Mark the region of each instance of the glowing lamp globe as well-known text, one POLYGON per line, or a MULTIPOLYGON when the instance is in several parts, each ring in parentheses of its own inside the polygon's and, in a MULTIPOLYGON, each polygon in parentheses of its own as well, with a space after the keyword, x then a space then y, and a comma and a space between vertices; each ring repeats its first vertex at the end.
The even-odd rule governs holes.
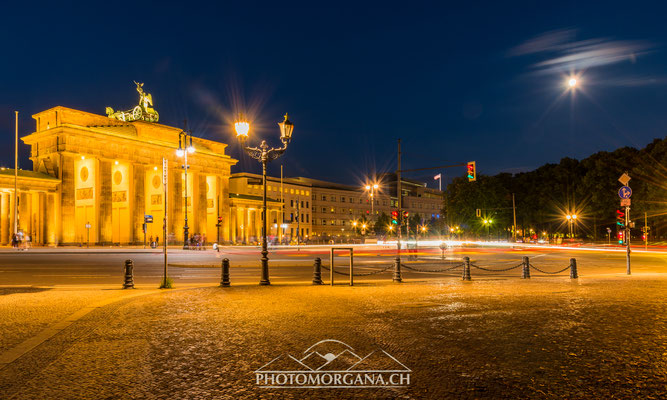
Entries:
POLYGON ((278 124, 280 128, 281 134, 281 140, 285 142, 290 142, 292 136, 293 128, 294 130, 294 125, 290 122, 288 118, 288 114, 286 113, 284 117, 284 121, 278 124))
POLYGON ((244 140, 248 138, 249 128, 249 123, 244 121, 239 121, 235 123, 235 130, 237 135, 237 139, 244 140))

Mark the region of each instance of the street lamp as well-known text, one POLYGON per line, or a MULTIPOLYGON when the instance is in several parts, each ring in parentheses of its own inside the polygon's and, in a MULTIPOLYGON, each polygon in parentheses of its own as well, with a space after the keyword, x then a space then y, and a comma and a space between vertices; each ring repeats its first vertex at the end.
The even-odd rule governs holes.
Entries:
POLYGON ((492 220, 490 219, 485 219, 484 218, 483 223, 487 228, 487 240, 491 241, 490 240, 490 226, 492 222, 492 220))
POLYGON ((283 146, 278 148, 270 148, 263 139, 259 147, 248 147, 245 145, 248 137, 250 127, 248 122, 240 118, 235 124, 235 129, 237 134, 237 138, 246 153, 251 157, 261 162, 262 166, 263 193, 262 236, 261 278, 260 285, 270 285, 268 267, 267 232, 267 163, 280 157, 285 151, 291 139, 294 126, 288 119, 288 115, 285 114, 283 123, 278 123, 281 135, 280 138, 283 146))
POLYGON ((573 238, 574 234, 574 223, 575 223, 577 219, 577 215, 575 214, 567 214, 566 217, 567 222, 568 222, 570 238, 573 238))
POLYGON ((184 179, 185 192, 184 219, 184 240, 183 249, 189 249, 189 238, 188 215, 188 154, 191 154, 195 152, 192 141, 192 133, 187 128, 187 122, 184 122, 184 129, 179 134, 179 145, 176 153, 178 157, 184 157, 184 165, 181 167, 185 170, 184 179))
POLYGON ((371 185, 366 185, 365 188, 366 191, 369 191, 371 206, 371 220, 373 219, 374 213, 374 192, 379 188, 379 184, 375 184, 371 185))

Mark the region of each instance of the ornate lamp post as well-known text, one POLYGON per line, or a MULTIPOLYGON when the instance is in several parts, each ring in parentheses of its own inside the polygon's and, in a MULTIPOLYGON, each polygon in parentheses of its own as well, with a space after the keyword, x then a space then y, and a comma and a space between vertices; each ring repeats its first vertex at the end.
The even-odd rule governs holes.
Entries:
POLYGON ((364 189, 369 192, 370 199, 371 205, 371 222, 374 216, 374 195, 375 191, 379 188, 379 184, 375 184, 371 185, 365 185, 364 189))
POLYGON ((263 139, 259 147, 248 147, 245 145, 248 138, 249 128, 249 122, 241 120, 235 123, 235 129, 237 134, 237 138, 245 151, 248 155, 262 163, 263 197, 262 233, 261 270, 261 276, 260 285, 270 285, 268 267, 267 232, 267 180, 266 171, 268 162, 278 158, 284 153, 291 139, 294 126, 288 119, 288 115, 285 114, 283 122, 278 123, 281 134, 280 139, 283 145, 281 148, 270 148, 263 139))
POLYGON ((191 131, 187 130, 187 122, 184 125, 184 130, 179 133, 179 146, 176 152, 177 156, 184 158, 184 164, 182 167, 185 171, 184 179, 185 193, 184 216, 184 240, 183 249, 189 249, 189 238, 188 215, 188 154, 191 154, 195 152, 192 142, 192 135, 191 131))

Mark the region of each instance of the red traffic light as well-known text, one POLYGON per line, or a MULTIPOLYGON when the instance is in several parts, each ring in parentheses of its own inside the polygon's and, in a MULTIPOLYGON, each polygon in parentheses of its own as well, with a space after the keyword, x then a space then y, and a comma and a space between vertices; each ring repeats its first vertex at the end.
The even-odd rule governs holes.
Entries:
POLYGON ((625 213, 619 210, 616 210, 617 218, 618 219, 623 218, 625 217, 625 213))
POLYGON ((408 211, 403 211, 403 218, 408 218, 409 214, 408 211))
POLYGON ((471 161, 467 163, 467 177, 470 182, 475 181, 476 181, 476 163, 475 161, 471 161))
POLYGON ((398 211, 393 211, 391 212, 392 218, 397 219, 398 217, 398 211))

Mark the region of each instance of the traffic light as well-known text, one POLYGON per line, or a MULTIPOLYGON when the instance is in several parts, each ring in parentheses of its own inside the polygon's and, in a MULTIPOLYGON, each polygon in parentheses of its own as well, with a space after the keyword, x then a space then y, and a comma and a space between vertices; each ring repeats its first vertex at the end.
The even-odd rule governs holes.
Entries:
POLYGON ((467 177, 470 183, 471 182, 476 181, 476 163, 475 161, 471 161, 467 163, 467 177))
POLYGON ((624 240, 624 233, 623 231, 619 231, 618 234, 618 242, 619 244, 623 244, 624 240))
POLYGON ((617 225, 621 228, 625 227, 625 213, 619 210, 616 210, 616 221, 617 225))
POLYGON ((409 214, 408 211, 403 211, 403 215, 402 213, 403 218, 408 218, 409 214))
POLYGON ((394 224, 398 224, 398 211, 392 211, 391 214, 392 219, 391 223, 394 224))

